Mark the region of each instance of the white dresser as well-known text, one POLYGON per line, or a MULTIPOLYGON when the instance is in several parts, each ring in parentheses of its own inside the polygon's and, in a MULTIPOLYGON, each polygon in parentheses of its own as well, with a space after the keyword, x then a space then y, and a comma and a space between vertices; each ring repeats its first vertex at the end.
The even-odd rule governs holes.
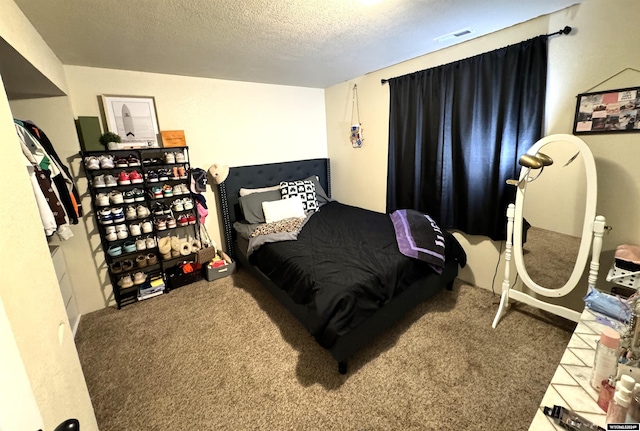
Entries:
POLYGON ((66 310, 71 330, 75 337, 80 318, 80 315, 78 311, 73 289, 70 279, 67 272, 66 264, 62 248, 59 246, 49 246, 52 259, 66 310))

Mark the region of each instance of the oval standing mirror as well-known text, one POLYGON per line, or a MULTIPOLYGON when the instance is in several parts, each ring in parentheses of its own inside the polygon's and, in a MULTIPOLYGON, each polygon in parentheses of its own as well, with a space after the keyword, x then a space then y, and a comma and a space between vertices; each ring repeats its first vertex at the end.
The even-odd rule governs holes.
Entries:
MULTIPOLYGON (((502 294, 499 308, 493 323, 494 329, 508 307, 510 300, 517 300, 577 322, 580 316, 579 312, 562 306, 548 303, 538 297, 558 298, 566 295, 576 288, 584 271, 591 249, 592 253, 588 283, 594 287, 597 277, 604 225, 604 218, 596 215, 597 189, 597 178, 595 164, 592 154, 585 142, 573 135, 558 134, 548 136, 538 141, 519 161, 522 166, 519 179, 507 181, 517 188, 515 204, 510 204, 507 210, 507 236, 505 252, 505 276, 502 286, 502 294), (523 243, 525 202, 530 198, 533 203, 526 208, 532 218, 543 217, 547 226, 554 226, 568 233, 575 233, 580 242, 575 253, 575 263, 565 282, 542 285, 533 280, 525 264, 523 243), (524 286, 536 293, 538 298, 510 286, 512 251, 516 271, 524 286), (582 214, 578 215, 576 209, 582 209, 582 214), (541 181, 548 173, 550 178, 541 181), (539 185, 534 190, 534 184, 539 181, 539 185), (538 200, 534 201, 532 197, 537 195, 538 200)), ((545 271, 541 263, 542 268, 536 267, 538 281, 546 279, 539 275, 545 271)), ((553 243, 545 247, 554 247, 553 243)))

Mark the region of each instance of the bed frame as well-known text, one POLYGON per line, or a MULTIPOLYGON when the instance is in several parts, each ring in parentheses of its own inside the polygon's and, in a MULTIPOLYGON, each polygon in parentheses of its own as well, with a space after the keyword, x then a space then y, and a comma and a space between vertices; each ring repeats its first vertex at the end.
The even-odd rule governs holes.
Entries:
MULTIPOLYGON (((243 219, 239 205, 239 189, 243 187, 248 188, 257 188, 271 186, 283 181, 291 181, 306 178, 312 175, 317 175, 321 184, 329 196, 331 196, 329 159, 316 159, 248 166, 232 167, 226 180, 218 186, 219 190, 220 205, 225 236, 226 248, 235 260, 257 277, 268 290, 299 320, 303 321, 306 311, 306 307, 293 301, 286 292, 279 287, 258 269, 249 263, 244 254, 238 249, 233 226, 234 221, 243 219)), ((338 338, 334 345, 328 350, 338 363, 338 369, 341 374, 347 373, 347 360, 355 353, 397 322, 418 304, 432 297, 440 289, 426 289, 424 283, 433 283, 451 290, 453 282, 458 273, 458 262, 448 261, 441 276, 434 274, 411 285, 382 308, 378 310, 350 332, 338 338)))

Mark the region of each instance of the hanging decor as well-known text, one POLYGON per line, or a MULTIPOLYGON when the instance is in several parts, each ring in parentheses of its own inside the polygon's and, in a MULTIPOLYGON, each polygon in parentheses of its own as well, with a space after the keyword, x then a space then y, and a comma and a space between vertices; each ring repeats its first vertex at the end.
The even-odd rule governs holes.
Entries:
POLYGON ((357 86, 355 83, 353 89, 352 110, 351 125, 349 133, 351 143, 354 148, 361 148, 362 144, 364 140, 363 135, 363 130, 362 126, 360 122, 359 112, 359 108, 357 90, 357 86), (354 113, 357 112, 357 122, 354 122, 354 113))

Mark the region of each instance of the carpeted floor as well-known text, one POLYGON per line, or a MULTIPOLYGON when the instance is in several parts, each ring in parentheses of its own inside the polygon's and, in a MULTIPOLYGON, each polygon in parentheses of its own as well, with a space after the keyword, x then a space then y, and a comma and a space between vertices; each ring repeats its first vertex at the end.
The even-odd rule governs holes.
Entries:
POLYGON ((495 330, 490 327, 497 309, 498 297, 485 290, 456 281, 453 291, 443 291, 428 303, 422 304, 350 361, 348 375, 339 375, 334 360, 279 303, 269 295, 247 271, 240 270, 237 274, 209 283, 204 281, 180 288, 170 293, 119 310, 108 308, 83 316, 75 341, 101 431, 187 430, 527 430, 567 343, 575 324, 526 306, 515 304, 495 330))

